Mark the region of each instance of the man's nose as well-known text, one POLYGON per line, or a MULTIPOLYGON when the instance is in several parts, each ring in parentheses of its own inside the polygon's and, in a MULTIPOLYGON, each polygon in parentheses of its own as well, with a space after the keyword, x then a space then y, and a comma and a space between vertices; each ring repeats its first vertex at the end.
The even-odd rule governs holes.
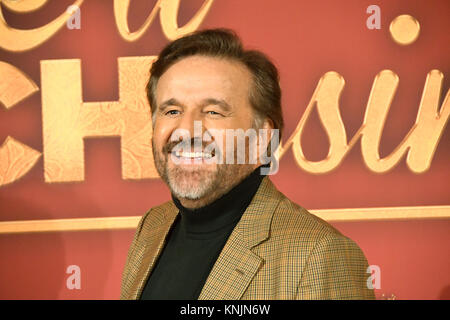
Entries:
POLYGON ((204 125, 200 115, 197 114, 192 112, 193 113, 185 113, 181 118, 178 124, 177 129, 181 129, 187 131, 185 132, 189 133, 190 138, 202 138, 204 130, 204 125))

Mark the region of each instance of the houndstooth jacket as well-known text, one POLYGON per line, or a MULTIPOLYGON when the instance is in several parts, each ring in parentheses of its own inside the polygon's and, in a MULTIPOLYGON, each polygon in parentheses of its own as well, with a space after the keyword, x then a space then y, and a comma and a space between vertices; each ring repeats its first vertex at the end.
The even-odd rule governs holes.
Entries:
MULTIPOLYGON (((277 190, 269 178, 265 177, 262 181, 257 192, 228 239, 212 269, 198 299, 243 299, 247 300, 286 299, 374 299, 374 291, 367 288, 367 280, 370 274, 366 273, 368 263, 361 249, 351 240, 343 235, 329 224, 291 201, 277 190)), ((139 299, 151 271, 164 247, 166 237, 179 211, 172 200, 148 211, 140 220, 128 254, 122 278, 121 299, 139 299)))

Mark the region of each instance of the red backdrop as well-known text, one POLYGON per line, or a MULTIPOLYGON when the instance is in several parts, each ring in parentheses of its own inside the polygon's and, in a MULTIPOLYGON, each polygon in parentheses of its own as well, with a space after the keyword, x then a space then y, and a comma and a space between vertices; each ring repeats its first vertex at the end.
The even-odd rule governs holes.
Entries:
MULTIPOLYGON (((341 111, 348 137, 352 137, 361 125, 373 79, 382 69, 390 69, 399 75, 400 83, 384 129, 380 149, 381 156, 386 156, 400 143, 415 121, 426 74, 434 68, 449 76, 449 58, 450 3, 446 1, 340 1, 216 0, 200 28, 226 27, 236 30, 246 46, 259 49, 268 54, 279 68, 283 93, 283 109, 286 126, 283 137, 289 137, 300 119, 321 76, 328 71, 337 71, 345 78, 346 84, 340 100, 341 111), (399 46, 389 37, 389 24, 397 16, 405 13, 413 16, 421 23, 421 32, 417 41, 410 46, 399 46), (366 8, 372 4, 380 5, 381 12, 381 30, 368 30, 366 8)), ((30 298, 59 299, 115 299, 119 297, 121 273, 134 230, 0 235, 0 299, 30 298), (81 270, 81 290, 69 290, 66 286, 66 267, 77 264, 81 270)), ((124 181, 121 177, 119 138, 95 138, 85 140, 85 181, 79 183, 45 184, 42 157, 25 177, 9 185, 0 187, 0 221, 42 219, 123 216, 143 215, 149 208, 169 199, 169 191, 160 180, 124 181)), ((375 174, 365 166, 358 143, 335 171, 323 175, 312 175, 296 165, 290 149, 281 160, 279 172, 271 178, 279 189, 291 199, 307 209, 449 205, 449 174, 450 130, 445 128, 429 170, 421 174, 415 174, 406 166, 404 158, 394 169, 384 174, 375 174)), ((377 297, 394 294, 398 299, 450 299, 450 220, 445 219, 333 223, 337 228, 359 244, 371 264, 381 267, 381 288, 376 290, 377 297)), ((117 57, 156 55, 167 42, 157 19, 138 42, 126 42, 120 37, 115 24, 112 1, 88 0, 81 6, 81 29, 63 29, 39 47, 22 53, 15 53, 0 49, 0 59, 19 68, 40 86, 40 60, 81 58, 84 101, 118 101, 117 57)), ((0 142, 9 135, 42 152, 41 100, 39 91, 9 111, 0 106, 0 142)), ((51 1, 36 12, 24 14, 13 13, 3 8, 4 17, 10 26, 25 29, 42 26, 63 12, 73 1, 51 1)), ((328 154, 328 140, 314 112, 302 137, 303 150, 309 160, 321 160, 328 154)), ((129 17, 130 30, 137 30, 155 5, 154 1, 132 1, 129 17)), ((181 1, 178 23, 183 26, 201 6, 202 0, 181 1)), ((444 77, 443 94, 448 91, 450 81, 444 77)))

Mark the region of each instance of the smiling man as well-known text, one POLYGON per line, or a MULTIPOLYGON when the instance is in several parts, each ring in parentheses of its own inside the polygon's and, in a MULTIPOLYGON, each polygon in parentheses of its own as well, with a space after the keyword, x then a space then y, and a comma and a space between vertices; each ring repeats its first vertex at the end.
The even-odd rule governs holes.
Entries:
MULTIPOLYGON (((242 164, 230 163, 220 164, 212 159, 206 163, 200 159, 195 157, 194 148, 180 154, 179 161, 173 158, 171 152, 180 141, 171 139, 174 135, 175 130, 183 130, 199 142, 200 152, 204 152, 203 130, 210 131, 215 130, 214 139, 220 134, 225 143, 224 130, 251 129, 255 118, 248 96, 251 85, 251 75, 249 71, 236 61, 214 57, 195 55, 183 59, 172 66, 159 78, 155 93, 155 105, 159 107, 153 113, 154 118, 153 148, 157 170, 172 192, 186 208, 199 208, 212 202, 224 194, 251 172, 256 166, 246 163, 242 164), (195 134, 195 120, 200 124, 200 134, 195 134), (180 156, 188 154, 185 158, 180 156)), ((222 144, 215 149, 224 154, 221 150, 226 150, 226 146, 222 144)), ((200 157, 204 157, 204 153, 200 153, 200 157)), ((190 140, 188 146, 192 147, 190 140)), ((235 151, 236 156, 240 150, 235 151)))
POLYGON ((197 32, 174 41, 165 47, 152 66, 147 92, 152 111, 153 127, 153 154, 158 172, 171 191, 172 200, 152 209, 144 215, 140 221, 126 261, 122 282, 121 299, 360 299, 373 298, 373 290, 367 288, 367 261, 358 246, 327 223, 285 197, 263 173, 268 173, 270 165, 265 154, 273 155, 277 140, 260 139, 259 133, 266 132, 277 138, 283 127, 281 104, 281 92, 276 68, 265 55, 257 51, 244 50, 239 39, 231 30, 216 29, 197 32), (255 157, 254 150, 264 151, 255 157))

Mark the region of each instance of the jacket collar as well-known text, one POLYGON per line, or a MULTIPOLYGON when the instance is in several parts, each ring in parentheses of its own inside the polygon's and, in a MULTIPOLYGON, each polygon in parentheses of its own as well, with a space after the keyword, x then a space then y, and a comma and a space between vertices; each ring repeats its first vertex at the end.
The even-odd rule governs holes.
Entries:
MULTIPOLYGON (((269 234, 272 216, 279 202, 283 196, 276 188, 267 175, 262 181, 255 195, 235 228, 239 230, 239 234, 245 244, 248 248, 252 248, 267 238, 269 234)), ((178 214, 179 210, 172 200, 163 205, 154 209, 151 213, 152 215, 152 224, 155 228, 166 227, 161 231, 170 231, 165 229, 170 228, 178 214)), ((152 235, 143 232, 142 237, 147 237, 152 235)))
POLYGON ((200 294, 199 299, 218 299, 223 300, 228 299, 235 300, 240 299, 259 269, 263 262, 263 259, 253 252, 252 248, 258 245, 269 237, 273 214, 283 196, 275 187, 268 177, 265 177, 253 199, 227 241, 224 247, 212 269, 200 294))
MULTIPOLYGON (((273 214, 283 196, 276 188, 267 176, 262 181, 255 195, 228 239, 208 277, 201 293, 199 299, 239 299, 256 273, 263 260, 250 250, 268 238, 273 214)), ((178 209, 172 200, 152 210, 148 216, 148 222, 144 222, 133 256, 138 260, 133 264, 137 266, 137 270, 131 270, 126 282, 133 289, 129 293, 130 299, 135 299, 140 296, 150 273, 163 248, 168 233, 178 214, 178 209)))

